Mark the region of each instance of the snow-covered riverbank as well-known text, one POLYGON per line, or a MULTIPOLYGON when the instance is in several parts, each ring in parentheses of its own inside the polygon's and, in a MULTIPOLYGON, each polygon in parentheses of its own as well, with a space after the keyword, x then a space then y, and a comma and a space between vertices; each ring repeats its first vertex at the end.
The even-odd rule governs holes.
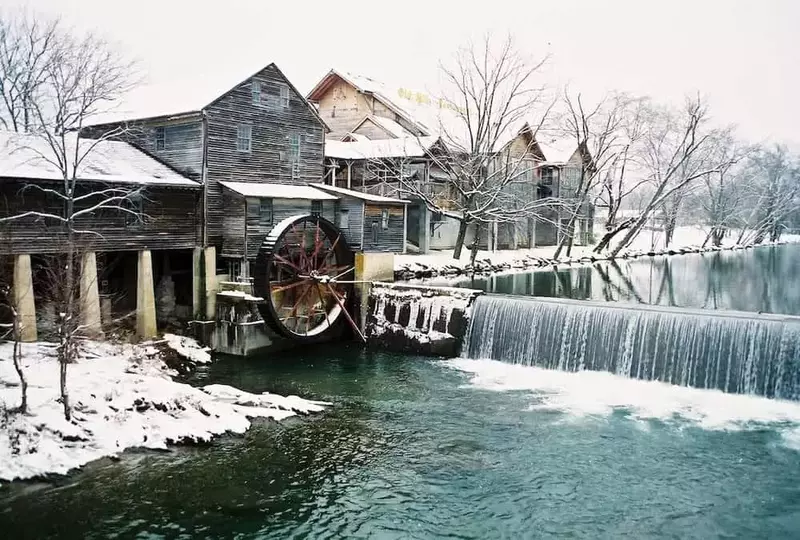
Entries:
MULTIPOLYGON (((10 412, 19 405, 20 390, 11 359, 12 347, 9 343, 0 344, 0 481, 31 478, 51 474, 63 474, 99 458, 116 455, 128 448, 139 447, 159 449, 184 441, 206 441, 225 432, 242 433, 250 427, 250 419, 258 417, 280 420, 296 414, 322 411, 327 403, 270 394, 251 394, 225 385, 211 385, 199 388, 176 382, 171 377, 177 373, 167 367, 157 347, 90 342, 78 362, 69 367, 68 387, 73 413, 72 421, 65 421, 59 402, 58 366, 53 345, 43 343, 23 344, 23 363, 29 384, 29 415, 10 412)), ((197 360, 205 358, 201 350, 186 339, 180 340, 181 354, 197 360)))
MULTIPOLYGON (((468 249, 464 249, 459 260, 452 259, 452 250, 420 254, 395 255, 395 279, 404 280, 442 276, 458 276, 464 274, 490 274, 548 267, 559 264, 580 264, 610 259, 607 251, 601 254, 593 253, 594 246, 574 246, 569 257, 563 254, 557 259, 553 258, 556 248, 551 246, 528 249, 488 251, 479 251, 474 266, 470 265, 470 253, 468 249)), ((698 253, 750 248, 754 245, 740 245, 735 243, 736 238, 732 236, 725 239, 721 247, 702 246, 706 233, 701 227, 677 227, 672 243, 665 248, 663 234, 659 231, 646 231, 636 238, 630 247, 622 251, 617 257, 622 259, 646 256, 698 253)), ((800 243, 800 235, 783 235, 780 241, 774 244, 800 243)), ((774 245, 766 242, 759 245, 774 245)))

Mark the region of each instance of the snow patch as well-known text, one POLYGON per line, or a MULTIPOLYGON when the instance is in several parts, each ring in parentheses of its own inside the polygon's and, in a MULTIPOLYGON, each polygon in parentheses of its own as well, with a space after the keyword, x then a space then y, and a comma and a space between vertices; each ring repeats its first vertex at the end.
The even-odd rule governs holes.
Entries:
MULTIPOLYGON (((0 480, 26 479, 49 474, 63 474, 99 458, 117 455, 129 447, 164 449, 170 444, 188 441, 207 441, 225 432, 242 433, 250 427, 250 419, 258 417, 280 420, 299 413, 306 414, 320 411, 327 403, 305 400, 296 396, 285 397, 267 393, 251 394, 221 384, 197 388, 173 381, 174 372, 166 367, 155 347, 88 342, 78 362, 69 366, 68 387, 73 419, 65 421, 59 399, 58 368, 54 346, 46 343, 24 344, 22 361, 29 384, 29 414, 23 415, 11 411, 19 405, 20 390, 11 359, 12 344, 0 344, 0 480)), ((175 337, 167 338, 185 349, 188 343, 175 337)), ((201 350, 189 347, 192 356, 199 359, 201 350)))
POLYGON ((199 364, 210 363, 212 359, 210 352, 210 348, 201 346, 197 341, 189 337, 172 334, 165 334, 164 337, 168 347, 176 352, 181 356, 190 361, 199 364))

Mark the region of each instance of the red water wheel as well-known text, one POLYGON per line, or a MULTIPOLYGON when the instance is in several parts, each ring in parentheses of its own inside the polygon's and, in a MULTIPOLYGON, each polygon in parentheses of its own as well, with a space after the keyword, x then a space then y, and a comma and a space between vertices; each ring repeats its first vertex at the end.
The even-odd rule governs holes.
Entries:
POLYGON ((254 276, 255 293, 266 300, 260 306, 262 316, 269 325, 281 334, 296 341, 320 341, 339 332, 343 324, 349 324, 357 334, 362 335, 348 311, 352 296, 354 277, 353 254, 340 230, 327 220, 317 216, 305 215, 287 218, 276 225, 264 241, 256 261, 254 276))

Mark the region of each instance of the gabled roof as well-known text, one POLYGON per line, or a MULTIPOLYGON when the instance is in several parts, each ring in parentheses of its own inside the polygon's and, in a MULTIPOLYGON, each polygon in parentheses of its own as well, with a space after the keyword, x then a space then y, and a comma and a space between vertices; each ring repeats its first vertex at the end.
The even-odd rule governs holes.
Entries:
MULTIPOLYGON (((84 157, 80 161, 76 177, 80 181, 141 185, 175 186, 199 188, 201 184, 186 177, 134 147, 124 142, 108 140, 100 141, 82 138, 78 141, 77 135, 73 133, 67 138, 68 159, 75 155, 75 145, 79 144, 79 155, 84 157)), ((7 131, 0 131, 0 177, 25 179, 30 181, 43 180, 63 180, 63 174, 60 168, 56 166, 56 156, 47 141, 42 136, 20 134, 7 131)))
POLYGON ((388 197, 370 194, 352 190, 329 185, 317 183, 311 184, 311 186, 320 190, 347 197, 351 197, 369 202, 400 205, 401 204, 409 204, 410 201, 388 197))
MULTIPOLYGON (((318 102, 333 85, 340 80, 346 82, 360 92, 372 96, 388 108, 405 119, 409 124, 417 127, 424 136, 438 137, 455 151, 470 148, 467 124, 462 114, 454 110, 441 101, 425 93, 401 88, 392 88, 381 82, 365 76, 343 72, 331 69, 306 96, 311 102, 318 102)), ((494 151, 499 152, 525 128, 530 126, 524 119, 507 127, 495 142, 494 151)))
POLYGON ((313 188, 309 186, 251 182, 231 182, 223 181, 219 183, 227 189, 245 197, 284 199, 323 200, 335 200, 338 198, 327 193, 313 188))
POLYGON ((545 157, 545 161, 550 164, 557 165, 563 165, 570 161, 579 148, 574 139, 570 138, 550 138, 538 142, 545 157))
POLYGON ((325 142, 325 157, 340 159, 379 159, 424 157, 434 146, 440 140, 436 137, 405 137, 403 138, 345 142, 328 139, 325 142))
MULTIPOLYGON (((278 67, 275 63, 270 63, 242 78, 240 73, 230 77, 212 77, 211 73, 218 73, 222 70, 216 68, 212 71, 204 71, 199 78, 184 78, 170 85, 151 84, 135 88, 122 101, 116 108, 91 118, 91 124, 95 126, 128 121, 162 119, 166 120, 196 115, 227 95, 245 82, 268 68, 274 68, 290 87, 301 99, 305 99, 278 67), (231 80, 240 81, 231 86, 231 80)), ((314 106, 306 101, 308 107, 326 131, 330 131, 314 106)))

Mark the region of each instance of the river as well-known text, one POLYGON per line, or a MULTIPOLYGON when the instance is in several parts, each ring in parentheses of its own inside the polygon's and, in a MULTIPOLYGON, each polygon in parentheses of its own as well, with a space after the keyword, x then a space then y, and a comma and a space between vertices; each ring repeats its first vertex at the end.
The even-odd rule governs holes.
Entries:
MULTIPOLYGON (((258 422, 246 435, 166 452, 127 452, 118 461, 104 460, 51 483, 20 483, 0 488, 0 521, 4 538, 532 538, 555 537, 592 538, 796 538, 800 532, 800 403, 688 388, 594 372, 569 373, 487 360, 431 360, 340 345, 291 352, 269 358, 225 359, 201 368, 190 380, 198 385, 217 381, 257 392, 266 390, 331 401, 335 404, 323 414, 276 423, 258 422)), ((606 281, 590 267, 570 270, 564 296, 604 299, 604 284, 611 282, 619 300, 636 302, 657 297, 664 278, 657 270, 668 266, 672 293, 658 302, 702 308, 712 296, 716 306, 799 314, 798 246, 718 254, 724 270, 709 271, 712 256, 688 256, 631 262, 619 268, 621 277, 606 281), (625 281, 634 284, 635 295, 622 292, 625 281), (583 290, 574 283, 588 273, 583 290)), ((507 279, 530 282, 529 293, 544 294, 537 283, 563 279, 540 273, 507 279)))

